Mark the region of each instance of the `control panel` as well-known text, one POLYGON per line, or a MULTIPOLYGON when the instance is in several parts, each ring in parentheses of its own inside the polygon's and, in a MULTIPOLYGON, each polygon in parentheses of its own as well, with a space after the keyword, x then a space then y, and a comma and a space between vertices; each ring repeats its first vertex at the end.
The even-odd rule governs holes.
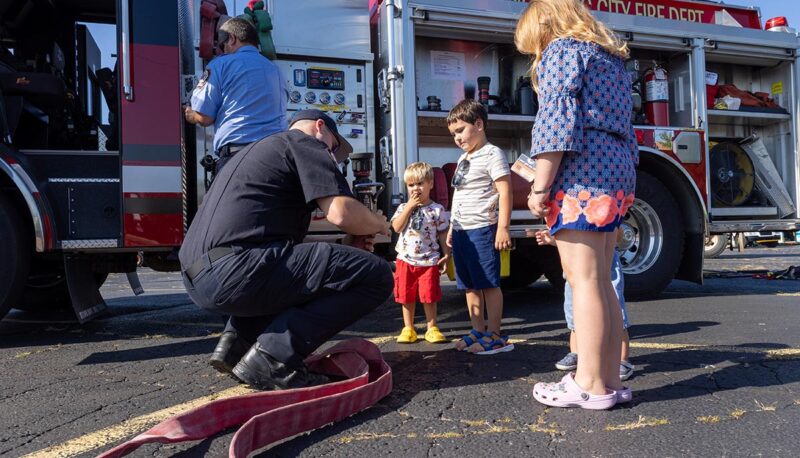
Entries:
POLYGON ((344 78, 345 74, 343 71, 324 68, 309 68, 306 70, 307 76, 307 87, 311 89, 333 90, 344 91, 345 87, 345 83, 344 78))
POLYGON ((288 96, 288 107, 287 119, 291 119, 294 112, 305 109, 314 108, 327 112, 337 123, 339 132, 352 144, 355 153, 373 151, 367 146, 375 140, 369 137, 369 121, 372 117, 367 116, 367 96, 368 78, 365 65, 281 59, 276 61, 285 79, 288 96))
POLYGON ((309 108, 315 108, 331 112, 366 113, 366 100, 367 76, 363 65, 340 64, 304 61, 278 60, 276 64, 280 67, 286 82, 286 87, 289 93, 289 104, 288 109, 293 111, 309 108))

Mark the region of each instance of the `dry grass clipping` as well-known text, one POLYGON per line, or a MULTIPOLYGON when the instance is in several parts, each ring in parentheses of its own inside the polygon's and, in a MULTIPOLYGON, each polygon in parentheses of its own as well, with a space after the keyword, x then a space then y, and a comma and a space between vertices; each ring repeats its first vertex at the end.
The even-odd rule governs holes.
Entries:
POLYGON ((665 425, 669 424, 669 420, 656 418, 651 418, 643 416, 639 416, 638 420, 634 422, 618 425, 608 425, 605 427, 605 431, 617 431, 632 430, 647 427, 651 427, 665 425))
POLYGON ((733 419, 738 420, 746 413, 746 411, 742 409, 737 408, 730 413, 730 415, 733 419))
POLYGON ((697 417, 697 421, 703 423, 710 424, 719 423, 721 419, 720 418, 719 416, 701 416, 697 417))

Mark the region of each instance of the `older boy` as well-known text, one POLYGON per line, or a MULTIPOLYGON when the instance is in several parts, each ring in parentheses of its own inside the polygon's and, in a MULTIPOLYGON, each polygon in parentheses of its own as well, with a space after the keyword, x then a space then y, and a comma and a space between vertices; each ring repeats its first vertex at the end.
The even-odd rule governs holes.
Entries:
POLYGON ((501 332, 503 298, 500 286, 500 251, 512 248, 509 230, 512 201, 512 191, 508 161, 502 150, 488 142, 486 132, 488 118, 486 107, 474 100, 463 100, 450 111, 447 118, 448 128, 456 143, 464 152, 459 159, 452 183, 455 190, 451 212, 451 225, 448 234, 448 245, 452 246, 458 288, 466 291, 466 300, 473 330, 456 343, 457 350, 484 355, 513 350, 513 346, 501 332), (484 305, 488 318, 488 327, 484 319, 484 305))

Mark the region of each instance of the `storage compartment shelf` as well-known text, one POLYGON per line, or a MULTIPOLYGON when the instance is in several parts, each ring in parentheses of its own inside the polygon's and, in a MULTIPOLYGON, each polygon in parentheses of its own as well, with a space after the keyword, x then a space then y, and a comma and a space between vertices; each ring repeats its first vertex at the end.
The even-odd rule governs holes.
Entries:
POLYGON ((736 124, 767 125, 791 119, 791 115, 785 113, 753 112, 734 110, 720 110, 708 109, 709 124, 736 124))
MULTIPOLYGON (((491 113, 487 116, 490 121, 513 122, 522 122, 533 123, 535 120, 535 116, 512 114, 501 114, 491 113)), ((448 112, 444 111, 428 111, 420 110, 417 111, 418 117, 439 118, 447 118, 448 112)))

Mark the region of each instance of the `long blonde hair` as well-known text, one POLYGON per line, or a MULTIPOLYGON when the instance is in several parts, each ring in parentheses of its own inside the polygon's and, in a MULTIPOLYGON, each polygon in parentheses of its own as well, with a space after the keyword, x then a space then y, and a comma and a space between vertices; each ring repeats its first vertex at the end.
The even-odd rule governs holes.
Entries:
POLYGON ((582 0, 530 0, 529 4, 518 21, 515 33, 515 43, 518 50, 523 53, 533 56, 531 67, 531 80, 534 88, 538 93, 538 84, 536 70, 542 59, 542 54, 546 47, 554 40, 562 38, 571 38, 579 41, 596 43, 611 54, 626 59, 629 54, 628 46, 603 24, 595 19, 582 0))

